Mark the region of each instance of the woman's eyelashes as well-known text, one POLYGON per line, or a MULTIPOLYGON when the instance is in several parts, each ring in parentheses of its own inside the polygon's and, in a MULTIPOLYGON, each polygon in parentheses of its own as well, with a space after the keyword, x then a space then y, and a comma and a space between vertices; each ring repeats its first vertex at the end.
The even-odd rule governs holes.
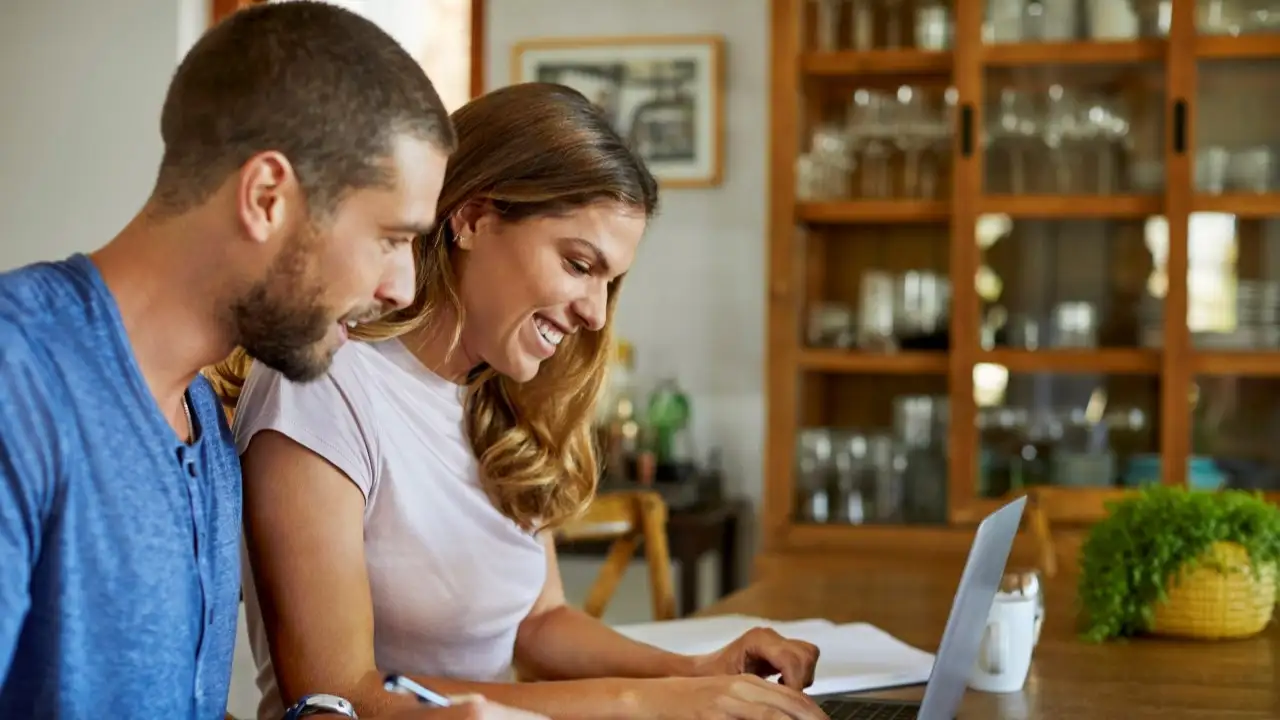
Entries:
POLYGON ((584 261, 576 259, 566 259, 565 262, 566 267, 571 274, 578 276, 588 275, 591 271, 591 266, 584 261))

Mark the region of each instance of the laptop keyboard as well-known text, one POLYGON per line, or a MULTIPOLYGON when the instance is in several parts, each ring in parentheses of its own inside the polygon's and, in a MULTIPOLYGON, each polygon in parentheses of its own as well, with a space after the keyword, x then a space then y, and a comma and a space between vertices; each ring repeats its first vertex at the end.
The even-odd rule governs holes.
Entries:
POLYGON ((872 702, 843 699, 830 699, 821 703, 820 708, 833 720, 916 720, 919 708, 915 705, 884 704, 872 702))

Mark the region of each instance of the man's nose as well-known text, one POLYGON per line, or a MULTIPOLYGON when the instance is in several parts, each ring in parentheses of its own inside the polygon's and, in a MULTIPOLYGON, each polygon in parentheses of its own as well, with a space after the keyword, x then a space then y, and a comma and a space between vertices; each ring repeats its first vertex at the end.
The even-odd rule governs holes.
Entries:
POLYGON ((386 308, 388 312, 405 308, 414 300, 416 286, 415 267, 412 247, 406 245, 391 256, 390 264, 383 274, 383 279, 376 290, 376 297, 386 308))

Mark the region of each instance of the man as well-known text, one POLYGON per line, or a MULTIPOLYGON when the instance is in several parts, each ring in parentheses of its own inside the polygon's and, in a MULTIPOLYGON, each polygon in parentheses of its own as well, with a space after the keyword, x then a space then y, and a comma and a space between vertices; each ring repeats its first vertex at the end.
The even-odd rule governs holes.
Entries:
MULTIPOLYGON (((91 255, 29 266, 0 275, 0 718, 222 718, 228 690, 239 593, 240 473, 232 438, 210 386, 197 372, 242 345, 250 355, 300 382, 322 375, 351 325, 409 303, 415 288, 411 241, 431 224, 448 154, 456 143, 445 108, 422 70, 391 38, 355 14, 317 2, 269 4, 239 13, 208 32, 182 61, 171 82, 160 120, 165 150, 153 191, 138 214, 112 241, 91 255)), ((446 717, 493 717, 493 706, 481 703, 441 712, 446 717)))

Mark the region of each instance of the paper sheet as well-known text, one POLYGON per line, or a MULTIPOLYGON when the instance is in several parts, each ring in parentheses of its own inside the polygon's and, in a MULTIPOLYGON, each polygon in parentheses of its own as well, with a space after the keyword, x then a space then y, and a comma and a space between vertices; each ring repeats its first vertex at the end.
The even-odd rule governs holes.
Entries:
POLYGON ((821 649, 814 684, 805 691, 811 695, 862 691, 928 682, 935 655, 916 649, 871 624, 862 623, 838 625, 826 620, 775 621, 739 615, 727 615, 620 626, 614 629, 633 639, 671 651, 686 654, 700 654, 720 649, 753 627, 769 627, 787 637, 813 643, 821 649))

